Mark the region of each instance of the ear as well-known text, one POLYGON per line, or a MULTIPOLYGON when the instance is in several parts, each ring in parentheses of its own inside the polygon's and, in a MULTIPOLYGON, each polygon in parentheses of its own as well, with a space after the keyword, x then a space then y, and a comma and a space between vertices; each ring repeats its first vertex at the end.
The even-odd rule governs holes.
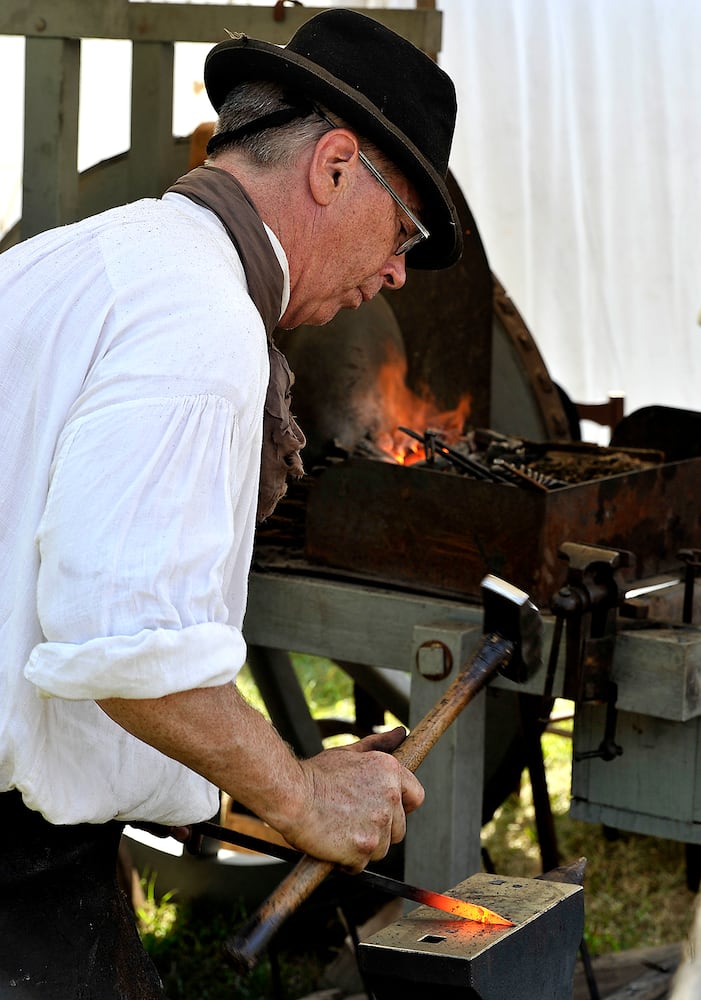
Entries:
POLYGON ((359 161, 358 156, 359 144, 353 133, 345 129, 336 129, 323 135, 317 142, 309 167, 309 183, 312 196, 319 206, 328 206, 337 195, 345 190, 359 161))

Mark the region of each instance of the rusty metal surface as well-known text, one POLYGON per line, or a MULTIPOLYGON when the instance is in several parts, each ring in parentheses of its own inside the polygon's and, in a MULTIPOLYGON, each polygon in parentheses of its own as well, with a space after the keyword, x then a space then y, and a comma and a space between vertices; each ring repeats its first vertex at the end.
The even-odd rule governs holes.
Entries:
POLYGON ((305 555, 311 564, 360 574, 367 579, 397 584, 423 592, 479 597, 479 584, 486 573, 495 573, 528 592, 542 608, 566 579, 566 565, 557 555, 562 542, 571 541, 631 550, 634 556, 630 579, 641 579, 679 567, 678 550, 701 544, 701 510, 697 504, 701 485, 701 459, 692 459, 542 492, 501 484, 476 481, 452 473, 354 458, 324 470, 311 490, 306 508, 305 555))
POLYGON ((571 996, 575 963, 584 923, 583 889, 579 886, 535 879, 504 877, 479 872, 459 884, 449 894, 487 906, 513 921, 512 928, 491 927, 467 921, 450 919, 421 906, 361 944, 358 958, 377 1000, 425 998, 430 990, 432 996, 470 1000, 563 1000, 571 996))

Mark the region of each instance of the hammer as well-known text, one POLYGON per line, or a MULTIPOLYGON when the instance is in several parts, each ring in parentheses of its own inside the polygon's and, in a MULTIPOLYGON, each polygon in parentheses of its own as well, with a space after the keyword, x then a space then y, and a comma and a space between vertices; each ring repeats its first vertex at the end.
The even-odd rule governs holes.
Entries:
MULTIPOLYGON (((415 771, 444 732, 466 706, 498 672, 519 683, 524 683, 542 663, 542 621, 536 607, 525 592, 490 574, 481 581, 481 588, 484 616, 484 633, 475 652, 437 703, 411 731, 393 754, 409 771, 415 771)), ((241 971, 250 971, 255 965, 261 952, 284 922, 333 870, 333 863, 304 856, 238 933, 225 943, 225 951, 232 964, 241 971)))

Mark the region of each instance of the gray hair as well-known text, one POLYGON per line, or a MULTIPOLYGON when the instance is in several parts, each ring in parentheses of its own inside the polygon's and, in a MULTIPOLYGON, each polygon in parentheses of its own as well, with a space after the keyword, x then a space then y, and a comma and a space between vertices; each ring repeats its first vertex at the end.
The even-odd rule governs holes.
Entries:
MULTIPOLYGON (((240 150, 255 164, 271 167, 293 167, 306 147, 319 140, 329 129, 328 123, 314 113, 311 104, 307 116, 296 117, 292 121, 225 141, 209 157, 214 160, 219 150, 232 149, 240 150)), ((214 131, 214 137, 222 133, 233 132, 269 114, 298 106, 302 108, 310 102, 300 96, 290 95, 282 85, 269 81, 245 81, 235 86, 222 104, 214 131)), ((385 169, 391 169, 391 164, 375 146, 358 136, 365 152, 377 159, 385 169)), ((319 105, 320 110, 337 122, 339 127, 346 127, 357 133, 355 129, 326 108, 319 105)))

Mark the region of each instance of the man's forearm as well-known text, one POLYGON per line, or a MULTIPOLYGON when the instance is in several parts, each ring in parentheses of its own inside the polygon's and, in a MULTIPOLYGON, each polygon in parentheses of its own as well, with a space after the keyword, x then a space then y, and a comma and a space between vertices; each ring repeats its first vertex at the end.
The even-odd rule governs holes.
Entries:
POLYGON ((304 775, 298 761, 267 720, 247 703, 232 683, 224 686, 185 691, 158 699, 106 699, 97 703, 116 722, 133 735, 195 771, 276 827, 289 824, 304 807, 304 775))
POLYGON ((370 736, 348 747, 327 750, 308 760, 299 761, 263 716, 247 704, 233 685, 185 691, 155 700, 107 699, 97 703, 113 720, 135 736, 196 771, 250 809, 284 835, 296 848, 356 871, 386 854, 390 844, 402 840, 406 831, 406 814, 422 804, 424 792, 418 780, 391 755, 405 734, 402 729, 370 736))

